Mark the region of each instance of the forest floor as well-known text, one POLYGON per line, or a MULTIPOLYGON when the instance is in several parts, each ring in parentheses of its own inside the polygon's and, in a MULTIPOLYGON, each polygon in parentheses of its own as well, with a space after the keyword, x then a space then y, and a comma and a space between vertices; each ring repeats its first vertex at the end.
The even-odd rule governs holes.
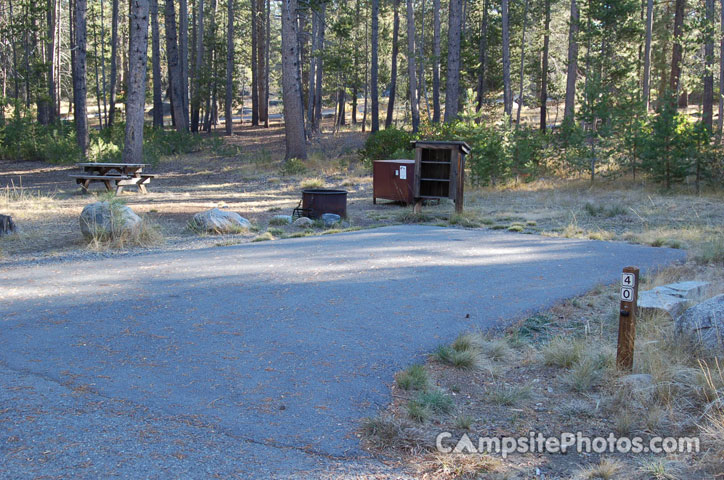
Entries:
MULTIPOLYGON (((349 191, 348 212, 351 230, 404 223, 425 223, 454 228, 486 228, 529 234, 618 241, 686 249, 690 261, 644 279, 644 288, 679 279, 705 279, 712 282, 711 294, 724 291, 724 274, 719 263, 724 259, 724 191, 693 195, 688 186, 674 192, 662 192, 657 186, 629 180, 602 180, 591 188, 585 180, 544 179, 510 188, 478 188, 466 185, 465 214, 455 215, 451 202, 425 206, 422 214, 413 214, 410 207, 382 202, 372 205, 372 174, 356 153, 364 144, 364 134, 347 131, 324 135, 313 143, 305 172, 284 170, 284 130, 276 125, 269 129, 244 127, 217 149, 165 158, 149 170, 156 174, 147 195, 124 191, 122 201, 157 227, 162 236, 153 244, 114 250, 86 242, 79 231, 79 215, 83 207, 98 198, 82 194, 68 175, 76 168, 35 162, 0 162, 0 213, 12 215, 21 232, 0 239, 0 267, 77 258, 232 245, 262 239, 281 241, 287 237, 335 233, 338 229, 300 231, 291 226, 269 226, 272 215, 292 213, 305 187, 343 188, 349 191), (252 231, 234 235, 198 235, 186 226, 195 213, 216 207, 234 210, 252 222, 252 231)), ((593 435, 604 432, 690 434, 705 422, 704 406, 710 393, 692 352, 681 352, 672 345, 671 322, 659 317, 645 317, 641 322, 645 348, 638 372, 652 373, 658 383, 655 403, 620 408, 616 374, 605 367, 607 359, 587 373, 576 370, 592 357, 581 352, 600 352, 599 360, 609 358, 615 335, 614 322, 616 286, 603 287, 521 322, 494 338, 488 334, 461 341, 471 345, 477 368, 461 369, 447 365, 434 353, 423 366, 426 389, 443 390, 454 405, 419 422, 410 419, 409 405, 420 392, 392 385, 393 405, 377 419, 366 423, 361 433, 369 450, 426 478, 698 478, 712 468, 707 456, 628 456, 526 455, 503 459, 483 455, 449 456, 433 454, 426 436, 433 430, 500 434, 579 431, 593 435), (590 375, 591 383, 584 388, 571 390, 572 377, 590 375), (572 350, 555 343, 562 338, 571 339, 572 350)))

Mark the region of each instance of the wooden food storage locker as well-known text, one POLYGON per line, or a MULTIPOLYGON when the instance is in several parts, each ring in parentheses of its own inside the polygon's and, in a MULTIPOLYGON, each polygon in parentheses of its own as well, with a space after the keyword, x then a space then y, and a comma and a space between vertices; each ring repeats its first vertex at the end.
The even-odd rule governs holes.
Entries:
POLYGON ((470 153, 470 147, 463 141, 417 141, 412 143, 415 149, 415 166, 413 186, 413 193, 415 200, 415 212, 420 213, 423 199, 439 199, 448 198, 454 200, 456 212, 461 213, 463 209, 463 198, 464 178, 465 156, 470 153))
POLYGON ((373 203, 376 204, 377 198, 396 201, 404 203, 408 205, 414 203, 413 186, 415 166, 415 160, 378 160, 373 162, 373 203))

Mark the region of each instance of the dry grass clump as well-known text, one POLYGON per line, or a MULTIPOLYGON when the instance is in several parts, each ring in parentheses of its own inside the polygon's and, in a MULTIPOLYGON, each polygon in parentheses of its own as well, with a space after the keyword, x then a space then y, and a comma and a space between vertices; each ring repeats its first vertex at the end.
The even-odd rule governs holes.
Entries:
POLYGON ((432 478, 440 480, 470 480, 483 478, 493 480, 502 480, 509 477, 507 473, 501 472, 497 472, 501 467, 501 460, 484 454, 472 454, 462 453, 460 454, 437 454, 426 459, 421 466, 424 473, 423 478, 432 478))
POLYGON ((544 363, 549 366, 556 366, 562 368, 571 368, 580 358, 585 345, 579 340, 560 337, 554 337, 543 349, 543 353, 544 363))
POLYGON ((599 463, 580 468, 574 477, 575 479, 586 480, 612 480, 620 478, 631 478, 629 472, 626 471, 626 465, 619 460, 607 458, 602 458, 599 463))
POLYGON ((274 236, 271 232, 267 231, 259 235, 250 241, 255 242, 269 241, 274 240, 274 236))
POLYGON ((110 249, 117 250, 133 247, 150 247, 160 245, 164 243, 165 239, 159 226, 146 218, 142 216, 142 221, 138 227, 130 231, 125 231, 111 236, 98 234, 94 235, 88 239, 88 248, 92 250, 99 251, 110 249))
POLYGON ((417 427, 406 421, 398 419, 390 415, 381 415, 376 417, 365 418, 362 422, 360 432, 365 440, 375 447, 384 449, 393 448, 412 450, 419 450, 421 445, 426 443, 422 433, 417 427))
POLYGON ((495 405, 506 406, 515 406, 531 398, 531 389, 529 386, 509 385, 495 385, 492 389, 487 392, 486 399, 489 402, 495 405))
POLYGON ((412 365, 405 370, 397 374, 396 379, 397 385, 404 390, 424 390, 428 387, 429 381, 429 377, 423 365, 412 365))
POLYGON ((324 179, 318 177, 314 178, 303 179, 300 183, 300 189, 316 189, 323 188, 326 183, 324 179))

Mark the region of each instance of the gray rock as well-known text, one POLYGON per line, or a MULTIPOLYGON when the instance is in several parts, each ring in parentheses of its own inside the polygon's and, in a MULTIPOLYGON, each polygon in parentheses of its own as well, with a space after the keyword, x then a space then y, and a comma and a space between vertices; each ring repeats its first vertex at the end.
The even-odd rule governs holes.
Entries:
POLYGON ((269 224, 272 225, 282 226, 291 224, 293 220, 291 215, 274 215, 270 220, 269 224))
POLYGON ((709 299, 697 305, 686 310, 675 322, 675 331, 677 335, 714 352, 720 353, 724 352, 724 294, 709 299))
POLYGON ((640 312, 647 313, 661 311, 668 313, 673 320, 683 312, 688 302, 685 298, 669 295, 656 289, 647 291, 639 292, 638 301, 637 305, 640 312))
POLYGON ((234 212, 228 211, 223 211, 216 208, 210 210, 198 213, 194 216, 190 223, 191 227, 198 231, 213 233, 238 233, 251 227, 251 223, 246 219, 234 212))
POLYGON ((689 301, 700 300, 704 295, 709 284, 708 282, 692 281, 686 281, 660 286, 644 292, 639 292, 638 307, 643 311, 665 311, 674 319, 678 317, 685 309, 689 301))
POLYGON ((0 236, 10 234, 16 232, 16 226, 11 216, 5 215, 0 214, 0 236))
POLYGON ((293 223, 295 227, 301 228, 305 228, 313 226, 314 223, 310 218, 306 217, 301 217, 296 220, 293 223))
POLYGON ((323 222, 325 227, 330 227, 336 224, 341 221, 341 216, 336 214, 330 213, 323 213, 320 218, 323 222))
POLYGON ((668 284, 654 289, 663 293, 673 296, 695 301, 701 299, 704 295, 709 284, 708 282, 694 281, 687 281, 685 282, 680 282, 672 284, 668 284))
POLYGON ((91 203, 84 208, 80 216, 80 226, 82 234, 87 238, 95 238, 104 239, 117 237, 121 235, 135 233, 141 226, 142 220, 131 208, 123 204, 106 202, 91 203))

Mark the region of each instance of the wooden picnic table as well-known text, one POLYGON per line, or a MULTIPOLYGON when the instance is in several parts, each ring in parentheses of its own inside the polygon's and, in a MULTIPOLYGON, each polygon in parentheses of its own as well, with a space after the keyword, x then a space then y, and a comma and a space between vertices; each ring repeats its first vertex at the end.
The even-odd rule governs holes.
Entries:
POLYGON ((82 168, 83 174, 71 174, 70 177, 75 179, 76 183, 80 185, 84 193, 88 192, 90 184, 94 182, 100 182, 104 183, 108 191, 112 191, 112 184, 115 183, 116 189, 116 194, 120 194, 125 186, 136 186, 141 193, 147 193, 146 186, 155 175, 142 172, 144 168, 149 164, 112 163, 85 162, 83 163, 76 163, 76 166, 82 168))

